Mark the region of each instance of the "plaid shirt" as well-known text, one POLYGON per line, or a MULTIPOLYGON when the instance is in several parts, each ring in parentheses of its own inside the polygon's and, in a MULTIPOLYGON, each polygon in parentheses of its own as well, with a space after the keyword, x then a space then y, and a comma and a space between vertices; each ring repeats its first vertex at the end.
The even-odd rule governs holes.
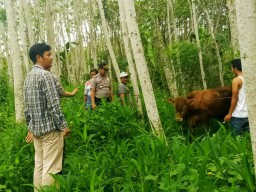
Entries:
POLYGON ((54 76, 51 72, 45 70, 39 65, 34 65, 32 70, 28 74, 24 83, 24 92, 25 114, 26 122, 30 131, 36 136, 41 136, 49 132, 56 130, 62 130, 68 126, 63 115, 60 104, 60 100, 57 88, 56 80, 54 76))

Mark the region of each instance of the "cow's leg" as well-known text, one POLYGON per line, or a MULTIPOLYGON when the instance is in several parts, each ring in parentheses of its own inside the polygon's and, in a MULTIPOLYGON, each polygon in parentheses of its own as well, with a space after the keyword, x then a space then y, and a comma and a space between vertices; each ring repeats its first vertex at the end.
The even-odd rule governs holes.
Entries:
POLYGON ((198 123, 198 122, 200 119, 198 115, 194 115, 190 117, 189 121, 190 131, 193 136, 195 136, 196 132, 196 126, 198 123))

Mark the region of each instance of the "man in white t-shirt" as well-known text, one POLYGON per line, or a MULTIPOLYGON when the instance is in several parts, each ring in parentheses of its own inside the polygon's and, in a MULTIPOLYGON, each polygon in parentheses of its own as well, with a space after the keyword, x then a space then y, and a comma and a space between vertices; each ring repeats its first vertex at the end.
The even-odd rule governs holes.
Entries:
POLYGON ((235 59, 231 61, 231 67, 232 73, 236 76, 232 81, 232 96, 230 109, 228 114, 224 117, 224 122, 228 122, 230 121, 231 130, 233 135, 241 135, 244 131, 249 131, 249 127, 248 114, 247 105, 245 95, 245 88, 243 75, 242 71, 241 60, 239 59, 235 59))

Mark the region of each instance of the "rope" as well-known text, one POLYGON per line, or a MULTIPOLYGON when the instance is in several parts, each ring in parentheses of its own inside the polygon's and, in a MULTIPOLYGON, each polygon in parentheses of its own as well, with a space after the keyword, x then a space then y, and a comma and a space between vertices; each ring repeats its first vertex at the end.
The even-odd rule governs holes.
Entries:
MULTIPOLYGON (((218 100, 231 98, 233 97, 223 97, 223 98, 209 99, 203 99, 206 100, 210 101, 213 100, 218 100)), ((190 99, 189 99, 185 97, 185 99, 189 100, 200 101, 202 100, 190 99)))

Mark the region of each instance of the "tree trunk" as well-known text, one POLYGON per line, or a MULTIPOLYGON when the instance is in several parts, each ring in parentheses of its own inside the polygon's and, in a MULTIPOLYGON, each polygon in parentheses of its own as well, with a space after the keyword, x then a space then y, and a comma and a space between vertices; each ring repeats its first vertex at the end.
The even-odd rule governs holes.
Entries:
POLYGON ((24 63, 26 69, 26 73, 27 73, 31 70, 32 66, 32 65, 29 60, 28 51, 28 41, 26 32, 27 30, 27 23, 25 21, 25 10, 23 8, 26 6, 23 4, 24 2, 24 0, 22 2, 22 4, 19 5, 19 17, 20 21, 19 26, 19 30, 21 38, 22 49, 21 53, 22 53, 23 64, 24 63))
POLYGON ((235 7, 235 0, 227 0, 228 17, 229 18, 230 34, 231 44, 235 52, 235 56, 237 52, 238 54, 239 44, 239 36, 237 26, 236 10, 235 7))
POLYGON ((30 2, 29 4, 26 0, 22 0, 22 7, 24 11, 26 23, 27 25, 27 32, 29 43, 28 42, 28 47, 30 47, 36 42, 35 33, 33 29, 33 23, 35 23, 35 18, 33 21, 33 17, 30 16, 33 15, 34 15, 36 11, 33 8, 30 2))
MULTIPOLYGON (((170 67, 165 65, 164 67, 164 71, 169 89, 172 96, 172 97, 176 98, 178 96, 178 92, 177 83, 175 75, 175 71, 172 58, 171 59, 169 55, 170 67)), ((173 4, 172 0, 167 0, 167 18, 168 30, 169 44, 168 49, 172 49, 172 44, 173 42, 172 37, 171 28, 173 29, 174 37, 175 42, 177 40, 176 29, 176 24, 174 16, 173 4)), ((178 52, 177 54, 177 58, 179 58, 178 52)))
POLYGON ((115 72, 115 73, 117 77, 119 83, 120 81, 120 77, 119 79, 120 74, 120 70, 118 65, 116 59, 112 45, 110 39, 106 21, 103 7, 102 2, 102 0, 96 0, 98 1, 98 5, 101 18, 102 26, 102 27, 104 34, 106 42, 106 43, 109 53, 115 72))
POLYGON ((206 18, 209 26, 209 30, 212 38, 214 42, 216 54, 218 59, 219 70, 219 74, 220 82, 221 86, 224 86, 223 70, 223 67, 221 58, 219 48, 216 40, 215 35, 213 31, 213 27, 209 14, 207 9, 204 9, 205 15, 206 13, 206 18))
POLYGON ((0 23, 0 39, 3 41, 0 41, 0 47, 2 47, 2 49, 0 49, 0 61, 1 59, 0 64, 0 71, 1 73, 4 67, 4 61, 5 57, 4 55, 7 51, 6 47, 7 48, 8 47, 7 43, 8 45, 7 41, 8 42, 6 33, 6 29, 5 25, 1 22, 0 23))
POLYGON ((136 66, 137 71, 139 71, 139 75, 138 75, 141 86, 142 91, 145 104, 148 117, 152 126, 152 128, 153 132, 157 135, 163 136, 164 138, 164 133, 162 127, 154 94, 152 84, 150 79, 149 72, 147 66, 143 48, 141 41, 140 34, 137 23, 136 18, 136 14, 135 10, 134 1, 132 0, 122 0, 128 29, 133 54, 136 66))
POLYGON ((90 6, 89 11, 89 23, 88 21, 89 26, 89 30, 90 40, 89 38, 90 43, 91 55, 93 63, 94 68, 97 68, 97 46, 96 33, 96 29, 94 20, 95 14, 95 6, 94 1, 90 0, 89 5, 90 6))
POLYGON ((54 62, 52 66, 51 70, 59 80, 60 77, 60 73, 58 63, 55 61, 57 61, 55 51, 55 41, 56 41, 54 29, 54 20, 55 20, 54 16, 54 12, 55 4, 54 0, 47 0, 45 3, 45 23, 46 29, 47 43, 51 46, 53 54, 52 55, 54 59, 54 62))
POLYGON ((86 62, 83 45, 83 36, 82 29, 81 27, 83 22, 82 19, 82 14, 80 14, 84 8, 83 5, 83 1, 77 0, 75 0, 73 4, 75 12, 74 11, 75 21, 75 25, 77 40, 76 39, 77 44, 76 49, 76 61, 77 65, 75 67, 74 71, 76 71, 76 83, 80 83, 82 82, 83 74, 88 72, 86 66, 87 63, 86 62))
POLYGON ((7 19, 8 25, 8 32, 9 46, 11 54, 11 61, 14 67, 13 68, 14 88, 15 105, 15 109, 16 121, 20 122, 24 120, 24 113, 23 92, 23 80, 24 82, 23 73, 20 49, 18 42, 19 42, 18 37, 16 25, 16 21, 14 9, 15 3, 11 0, 6 0, 5 2, 7 19))
POLYGON ((202 51, 201 48, 199 34, 198 30, 197 15, 195 1, 196 0, 192 0, 191 6, 192 8, 192 13, 194 28, 194 30, 196 38, 197 45, 198 49, 198 53, 200 66, 201 76, 204 90, 205 89, 207 89, 207 85, 205 77, 205 73, 203 63, 202 51))
POLYGON ((130 45, 130 41, 129 41, 127 25, 125 21, 125 17, 123 1, 122 0, 118 0, 119 8, 120 22, 121 24, 122 34, 124 45, 125 53, 128 63, 129 70, 130 74, 130 78, 132 83, 135 97, 137 108, 140 113, 142 113, 142 106, 140 98, 140 93, 138 84, 138 80, 137 76, 136 67, 133 61, 133 57, 130 45))
POLYGON ((245 79, 245 84, 246 96, 248 108, 250 128, 251 139, 253 155, 255 176, 256 176, 256 118, 255 116, 256 112, 256 96, 255 98, 256 92, 256 75, 255 77, 256 71, 256 38, 255 34, 256 28, 256 0, 242 0, 244 1, 237 0, 236 3, 237 21, 239 33, 239 37, 240 53, 242 62, 244 79, 245 79))

